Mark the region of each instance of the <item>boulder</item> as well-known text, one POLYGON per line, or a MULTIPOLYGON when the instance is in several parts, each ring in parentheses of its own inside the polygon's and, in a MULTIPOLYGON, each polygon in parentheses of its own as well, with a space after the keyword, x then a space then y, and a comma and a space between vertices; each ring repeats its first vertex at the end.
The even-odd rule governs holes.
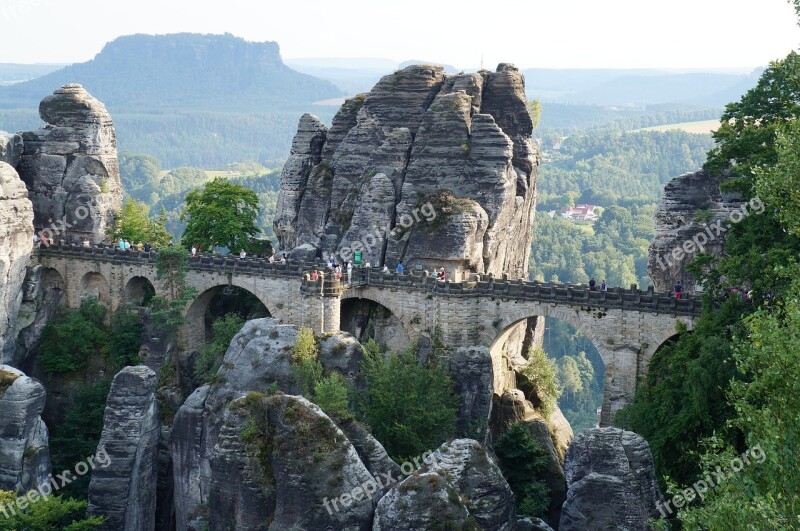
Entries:
POLYGON ((445 478, 434 472, 427 472, 410 476, 394 487, 382 497, 377 506, 374 517, 372 531, 410 531, 440 529, 451 529, 476 530, 481 529, 470 515, 458 492, 445 478))
POLYGON ((0 365, 0 433, 0 490, 26 492, 48 483, 51 469, 48 445, 48 430, 40 416, 45 407, 46 393, 42 384, 9 365, 0 365))
POLYGON ((376 483, 374 479, 361 461, 356 450, 336 424, 315 405, 301 397, 285 395, 240 398, 229 405, 211 460, 209 528, 246 530, 323 529, 331 528, 350 531, 364 531, 369 530, 375 501, 363 492, 367 485, 376 483))
POLYGON ((652 455, 645 439, 638 434, 611 427, 587 429, 578 434, 569 447, 564 467, 568 488, 567 497, 563 506, 559 530, 564 531, 594 529, 607 529, 648 530, 647 520, 658 516, 657 505, 662 499, 656 480, 652 455))
POLYGON ((87 514, 106 516, 105 522, 100 529, 120 531, 137 531, 154 528, 155 522, 158 466, 158 450, 160 431, 159 410, 155 395, 157 375, 148 367, 141 365, 134 367, 126 367, 114 377, 107 401, 104 417, 104 426, 98 446, 97 455, 104 454, 108 457, 108 466, 94 469, 89 487, 87 514))
POLYGON ((37 130, 23 133, 23 149, 18 170, 29 190, 34 212, 34 225, 37 230, 44 230, 48 238, 61 239, 77 239, 88 238, 94 242, 102 242, 122 204, 122 192, 117 155, 116 135, 111 117, 103 104, 91 96, 80 84, 68 84, 42 100, 38 112, 47 125, 37 130))
POLYGON ((485 446, 474 440, 468 439, 456 439, 443 445, 432 454, 429 467, 455 487, 470 514, 482 529, 496 531, 513 531, 516 521, 514 496, 497 463, 496 459, 485 446))
POLYGON ((26 187, 12 166, 0 160, 0 363, 15 363, 15 343, 18 331, 17 318, 24 294, 22 289, 32 249, 33 227, 33 211, 26 187))
MULTIPOLYGON (((276 385, 281 392, 298 394, 300 390, 295 380, 290 361, 290 357, 297 337, 297 327, 281 324, 277 319, 265 318, 248 321, 232 340, 213 383, 196 390, 179 409, 174 420, 170 441, 175 487, 175 515, 177 528, 198 531, 210 523, 208 518, 217 508, 211 505, 208 486, 213 481, 212 455, 219 444, 228 405, 252 392, 264 392, 276 385)), ((348 334, 341 333, 325 337, 320 344, 320 361, 327 370, 337 370, 354 383, 358 382, 360 374, 359 360, 362 355, 360 345, 348 334)))

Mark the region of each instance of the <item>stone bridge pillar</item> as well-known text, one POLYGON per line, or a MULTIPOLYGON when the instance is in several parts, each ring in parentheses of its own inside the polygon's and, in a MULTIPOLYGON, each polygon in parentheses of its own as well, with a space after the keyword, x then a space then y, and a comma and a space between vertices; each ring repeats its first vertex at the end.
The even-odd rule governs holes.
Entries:
POLYGON ((323 275, 319 281, 304 280, 302 289, 303 293, 302 301, 303 311, 302 326, 310 328, 317 334, 327 334, 339 332, 341 324, 341 295, 345 288, 340 281, 335 279, 332 275, 328 278, 323 275))

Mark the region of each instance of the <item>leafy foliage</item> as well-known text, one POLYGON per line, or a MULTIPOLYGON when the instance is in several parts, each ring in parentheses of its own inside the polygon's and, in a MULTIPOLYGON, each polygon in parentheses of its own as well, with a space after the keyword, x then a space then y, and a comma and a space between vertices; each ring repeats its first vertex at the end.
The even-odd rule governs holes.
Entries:
POLYGON ((517 423, 510 426, 498 437, 493 446, 495 452, 498 458, 500 467, 514 494, 515 502, 517 506, 517 514, 538 517, 545 517, 550 499, 550 491, 544 482, 547 472, 548 454, 531 434, 525 423, 517 423))
POLYGON ((314 388, 314 402, 322 408, 328 415, 333 415, 340 420, 346 420, 354 417, 350 409, 349 398, 350 390, 342 375, 336 372, 332 372, 331 374, 321 379, 314 388))
POLYGON ((541 348, 530 347, 528 355, 528 362, 519 374, 524 377, 525 381, 519 383, 520 389, 524 391, 528 399, 537 407, 541 409, 547 418, 554 410, 561 392, 556 365, 541 348))
POLYGON ((105 355, 108 351, 108 333, 104 326, 106 308, 95 299, 85 299, 79 309, 62 309, 57 318, 46 326, 42 334, 40 345, 40 360, 45 371, 50 374, 72 372, 84 368, 89 356, 93 354, 105 355))
POLYGON ((99 528, 103 523, 105 518, 97 516, 85 517, 87 502, 72 499, 62 496, 52 496, 45 498, 37 498, 35 503, 20 511, 15 504, 17 496, 10 492, 0 491, 0 506, 5 506, 10 516, 0 518, 0 531, 89 531, 99 528), (12 506, 15 514, 10 514, 12 506))
POLYGON ((229 313, 214 321, 212 327, 211 340, 203 349, 195 364, 195 370, 198 377, 204 382, 210 382, 220 367, 224 356, 230 344, 234 337, 241 329, 245 322, 243 318, 237 314, 233 313, 229 313))
MULTIPOLYGON (((63 422, 53 428, 50 438, 50 448, 53 471, 72 470, 76 464, 95 454, 102 432, 105 407, 112 380, 103 379, 93 383, 80 386, 66 409, 63 422)), ((73 482, 65 486, 60 492, 77 499, 86 499, 90 478, 89 474, 75 478, 73 482)))
POLYGON ((115 221, 114 227, 108 235, 115 241, 124 239, 134 243, 149 243, 155 247, 162 247, 168 245, 173 239, 173 235, 166 230, 166 213, 163 209, 158 219, 154 220, 149 217, 149 207, 143 202, 129 197, 124 201, 122 210, 115 221))
POLYGON ((800 416, 796 400, 800 393, 800 298, 799 266, 795 263, 778 273, 795 279, 791 295, 777 304, 767 304, 746 319, 746 333, 736 342, 733 358, 739 373, 747 377, 734 379, 729 392, 729 400, 736 413, 729 424, 745 434, 745 443, 736 445, 713 438, 706 441, 706 452, 701 456, 702 472, 710 475, 719 467, 730 470, 732 460, 742 452, 742 446, 751 450, 751 463, 708 492, 705 503, 678 513, 685 529, 731 529, 746 521, 752 529, 795 529, 800 527, 800 477, 796 469, 797 457, 800 453, 800 416), (753 455, 753 448, 760 451, 753 455))
POLYGON ((374 341, 370 340, 364 348, 364 358, 362 365, 366 380, 366 390, 364 398, 364 419, 371 427, 375 436, 385 447, 390 456, 397 459, 418 455, 429 449, 437 447, 455 432, 458 399, 453 392, 453 382, 446 369, 440 364, 422 364, 411 351, 400 354, 391 353, 385 356, 381 353, 374 341))
POLYGON ((773 166, 777 160, 777 153, 775 149, 776 134, 781 124, 798 117, 800 113, 800 56, 792 50, 785 59, 771 63, 762 75, 755 87, 747 92, 739 101, 728 104, 721 118, 721 127, 713 134, 716 145, 709 153, 708 160, 705 166, 711 173, 717 175, 727 172, 734 174, 741 179, 738 184, 749 182, 753 168, 773 166))
POLYGON ((318 349, 313 331, 307 328, 302 328, 298 331, 296 340, 291 357, 293 373, 303 395, 309 398, 313 398, 313 394, 318 384, 322 379, 324 371, 322 366, 318 359, 318 349))
POLYGON ((258 196, 253 191, 242 186, 218 177, 205 184, 202 190, 195 190, 188 193, 185 200, 185 210, 180 219, 188 221, 182 237, 185 246, 198 245, 202 248, 209 250, 219 247, 225 247, 233 251, 241 249, 249 250, 252 241, 260 232, 255 223, 259 210, 258 196))
POLYGON ((126 366, 139 364, 140 359, 138 355, 142 342, 144 327, 140 317, 123 306, 121 306, 111 319, 109 347, 111 365, 116 369, 120 369, 126 366))

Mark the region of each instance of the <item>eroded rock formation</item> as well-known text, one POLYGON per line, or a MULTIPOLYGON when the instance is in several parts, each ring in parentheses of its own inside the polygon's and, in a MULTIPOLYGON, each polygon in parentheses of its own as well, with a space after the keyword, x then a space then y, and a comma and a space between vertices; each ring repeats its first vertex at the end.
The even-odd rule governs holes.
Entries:
POLYGON ((48 229, 47 236, 57 238, 89 238, 95 242, 101 241, 121 206, 122 194, 117 155, 116 135, 110 115, 103 104, 94 98, 80 85, 69 83, 41 101, 39 115, 48 124, 38 130, 22 133, 23 149, 18 168, 19 174, 29 189, 35 215, 34 224, 37 230, 48 229))
POLYGON ((22 154, 22 137, 18 134, 11 134, 0 130, 0 162, 4 162, 13 167, 16 167, 22 154))
POLYGON ((104 426, 96 455, 107 455, 107 466, 99 466, 93 470, 88 494, 89 504, 87 511, 88 515, 101 515, 107 517, 101 529, 119 531, 137 531, 153 529, 155 522, 158 463, 158 446, 160 431, 159 409, 155 396, 157 375, 148 367, 140 365, 135 367, 126 367, 114 377, 107 401, 104 417, 104 426))
POLYGON ((532 125, 526 106, 523 75, 512 65, 501 64, 495 72, 448 75, 437 65, 413 65, 382 78, 371 92, 348 100, 337 113, 329 130, 315 117, 307 114, 301 119, 290 157, 283 171, 275 227, 281 247, 303 257, 330 252, 350 259, 352 250, 363 250, 365 260, 374 264, 419 263, 427 266, 526 276, 532 235, 538 150, 532 138, 532 125))
POLYGON ((12 166, 0 160, 0 363, 10 363, 13 359, 17 328, 17 316, 23 300, 22 288, 32 249, 33 227, 33 212, 27 190, 12 166))
POLYGON ((656 291, 672 291, 677 281, 683 281, 684 292, 693 292, 695 285, 694 279, 686 270, 686 265, 697 257, 699 252, 704 251, 717 256, 721 256, 726 232, 715 227, 720 223, 723 229, 734 211, 742 208, 743 203, 738 193, 721 191, 720 186, 724 179, 711 177, 704 170, 674 177, 665 186, 662 199, 655 213, 654 237, 649 248, 648 273, 656 291), (703 248, 699 249, 694 243, 701 243, 703 248))
MULTIPOLYGON (((290 357, 297 335, 297 327, 280 324, 275 318, 250 320, 233 339, 213 383, 200 388, 191 395, 176 414, 170 440, 175 486, 175 515, 178 529, 200 530, 208 521, 209 489, 212 479, 212 457, 218 444, 228 445, 234 442, 219 443, 225 418, 225 408, 231 401, 245 396, 250 392, 263 392, 274 384, 284 392, 294 394, 300 391, 291 368, 290 357)), ((360 374, 358 361, 362 355, 358 343, 346 334, 335 334, 321 342, 319 358, 324 367, 337 370, 355 384, 360 374)))
POLYGON ((0 365, 0 490, 26 492, 49 482, 50 466, 50 459, 48 447, 48 430, 40 416, 45 407, 46 393, 44 387, 37 381, 27 376, 22 372, 7 365, 0 365))
POLYGON ((658 515, 657 504, 662 498, 656 482, 653 460, 648 443, 640 435, 616 428, 594 428, 585 430, 576 436, 569 448, 564 468, 568 486, 567 498, 563 506, 559 531, 595 529, 627 529, 632 531, 649 529, 646 521, 658 515))

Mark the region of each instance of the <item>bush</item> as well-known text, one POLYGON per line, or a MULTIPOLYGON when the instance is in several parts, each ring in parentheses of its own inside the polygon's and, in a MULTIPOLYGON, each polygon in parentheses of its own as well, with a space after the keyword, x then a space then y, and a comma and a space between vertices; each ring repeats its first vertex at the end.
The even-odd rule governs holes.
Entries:
POLYGON ((518 515, 545 517, 550 501, 550 492, 543 480, 547 472, 547 466, 549 457, 547 452, 531 434, 527 426, 523 423, 517 423, 508 427, 505 432, 498 437, 494 445, 494 449, 498 458, 501 470, 514 494, 518 515))
POLYGON ((90 355, 95 354, 105 355, 108 351, 108 333, 103 323, 106 315, 106 309, 95 299, 88 299, 83 301, 79 310, 66 309, 51 323, 46 326, 42 334, 41 343, 41 359, 44 370, 50 374, 71 372, 84 368, 90 355))
POLYGON ((525 392, 526 396, 535 406, 540 408, 545 416, 549 416, 554 410, 561 392, 558 379, 556 365, 541 348, 531 348, 529 352, 528 363, 520 372, 527 381, 519 387, 525 392))
POLYGON ((242 317, 234 313, 228 313, 214 322, 212 326, 212 335, 211 340, 203 349, 195 364, 195 369, 198 379, 205 382, 211 381, 219 369, 225 354, 231 342, 235 336, 241 329, 245 322, 242 317))
POLYGON ((37 498, 36 503, 30 504, 23 510, 18 510, 16 506, 16 494, 0 490, 0 506, 6 506, 9 513, 8 517, 0 518, 0 531, 88 531, 99 528, 106 518, 97 516, 85 517, 87 502, 74 500, 60 496, 50 496, 46 498, 37 498), (11 514, 12 505, 15 512, 11 514))
POLYGON ((318 359, 318 350, 315 336, 312 330, 307 328, 302 328, 297 332, 296 342, 293 348, 291 359, 293 373, 303 396, 312 399, 317 384, 322 380, 324 370, 318 359))
POLYGON ((144 327, 138 314, 128 311, 125 307, 120 307, 111 319, 110 339, 108 349, 114 373, 128 365, 138 365, 140 360, 138 355, 142 342, 144 327))
POLYGON ((349 391, 347 383, 343 377, 339 374, 335 372, 320 380, 314 388, 314 400, 317 405, 321 407, 326 414, 335 416, 340 420, 346 420, 353 417, 349 407, 349 391))
POLYGON ((421 364, 412 352, 408 351, 402 354, 391 354, 387 357, 381 354, 374 341, 370 341, 364 349, 364 359, 362 366, 366 379, 366 388, 363 398, 364 419, 372 428, 374 435, 385 447, 390 456, 399 460, 419 455, 425 451, 436 448, 455 433, 458 400, 453 391, 453 381, 442 364, 421 364))

